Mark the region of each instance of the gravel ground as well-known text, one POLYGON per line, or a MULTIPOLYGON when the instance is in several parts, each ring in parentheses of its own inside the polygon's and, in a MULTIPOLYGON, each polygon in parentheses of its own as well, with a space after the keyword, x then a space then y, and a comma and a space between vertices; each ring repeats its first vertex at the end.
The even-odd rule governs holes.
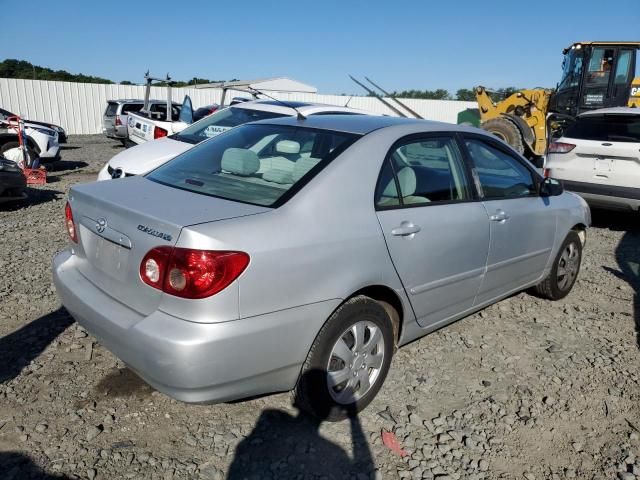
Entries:
POLYGON ((50 258, 67 244, 63 225, 65 194, 72 183, 92 181, 102 164, 121 149, 120 145, 98 136, 71 137, 62 159, 50 172, 50 184, 31 191, 31 199, 18 205, 0 205, 0 268, 4 274, 0 281, 0 479, 46 478, 133 479, 248 479, 323 478, 367 479, 392 478, 423 479, 640 479, 640 355, 637 331, 640 323, 640 225, 638 216, 594 212, 594 227, 589 232, 582 270, 575 288, 565 300, 553 303, 522 293, 449 326, 398 351, 384 387, 368 409, 351 422, 317 424, 299 415, 285 393, 220 405, 186 406, 152 390, 81 328, 61 308, 50 279, 50 258), (401 447, 395 451, 383 445, 381 432, 393 432, 401 447))

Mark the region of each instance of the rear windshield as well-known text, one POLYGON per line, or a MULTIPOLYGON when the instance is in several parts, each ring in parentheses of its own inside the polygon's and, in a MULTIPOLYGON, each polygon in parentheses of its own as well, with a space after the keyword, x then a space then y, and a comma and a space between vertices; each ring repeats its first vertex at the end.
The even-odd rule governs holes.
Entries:
POLYGON ((118 107, 118 103, 113 102, 109 102, 105 112, 105 116, 115 116, 117 112, 118 107))
POLYGON ((600 141, 625 142, 640 142, 640 115, 590 115, 581 117, 566 129, 564 136, 569 138, 600 141))
POLYGON ((138 112, 143 108, 144 104, 124 104, 121 110, 121 114, 127 114, 127 112, 138 112))
POLYGON ((356 140, 359 136, 349 133, 276 125, 243 125, 208 141, 201 143, 150 173, 147 178, 156 182, 197 193, 261 206, 276 207, 283 203, 306 183, 312 177, 356 140))
POLYGON ((179 140, 191 143, 197 143, 217 135, 236 126, 255 121, 287 116, 285 114, 242 108, 230 107, 219 111, 192 125, 185 129, 174 137, 179 140))

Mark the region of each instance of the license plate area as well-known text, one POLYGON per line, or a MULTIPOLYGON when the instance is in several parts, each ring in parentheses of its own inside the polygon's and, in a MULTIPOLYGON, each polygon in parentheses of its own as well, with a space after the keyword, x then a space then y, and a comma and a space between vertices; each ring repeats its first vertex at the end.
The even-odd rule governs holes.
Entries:
POLYGON ((87 260, 98 270, 115 280, 122 281, 126 279, 129 263, 129 259, 130 249, 124 247, 95 234, 84 226, 80 224, 80 235, 82 240, 82 244, 87 260))
POLYGON ((611 159, 601 158, 596 158, 595 161, 594 168, 596 175, 601 174, 605 174, 611 172, 613 167, 611 159))

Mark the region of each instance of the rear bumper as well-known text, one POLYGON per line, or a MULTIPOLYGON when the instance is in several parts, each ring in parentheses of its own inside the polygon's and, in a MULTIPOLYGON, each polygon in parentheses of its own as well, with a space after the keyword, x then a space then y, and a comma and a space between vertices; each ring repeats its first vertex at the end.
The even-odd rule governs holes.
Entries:
POLYGON ((628 187, 623 187, 612 185, 606 185, 562 180, 564 187, 569 191, 575 192, 584 198, 590 204, 607 208, 628 209, 636 210, 640 209, 640 188, 628 187))
POLYGON ((300 370, 312 342, 325 320, 338 305, 339 300, 322 302, 255 317, 214 324, 195 323, 182 320, 157 310, 147 316, 141 315, 103 293, 84 278, 74 266, 74 256, 67 250, 55 256, 53 263, 53 277, 56 288, 64 306, 78 322, 95 336, 103 345, 126 363, 153 387, 172 397, 185 402, 219 402, 272 392, 289 390, 295 386, 300 370))
POLYGON ((0 175, 0 195, 6 191, 10 190, 16 193, 22 191, 26 186, 26 178, 23 173, 19 172, 2 172, 0 175))

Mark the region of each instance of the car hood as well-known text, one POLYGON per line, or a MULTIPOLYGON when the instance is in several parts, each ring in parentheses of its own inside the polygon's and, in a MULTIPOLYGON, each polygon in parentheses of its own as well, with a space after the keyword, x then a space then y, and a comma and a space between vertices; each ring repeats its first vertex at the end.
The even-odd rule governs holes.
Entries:
POLYGON ((120 168, 124 173, 128 174, 139 175, 147 173, 163 164, 194 146, 193 144, 183 142, 168 138, 164 138, 147 142, 140 145, 127 149, 113 157, 109 162, 109 166, 114 169, 120 168))

